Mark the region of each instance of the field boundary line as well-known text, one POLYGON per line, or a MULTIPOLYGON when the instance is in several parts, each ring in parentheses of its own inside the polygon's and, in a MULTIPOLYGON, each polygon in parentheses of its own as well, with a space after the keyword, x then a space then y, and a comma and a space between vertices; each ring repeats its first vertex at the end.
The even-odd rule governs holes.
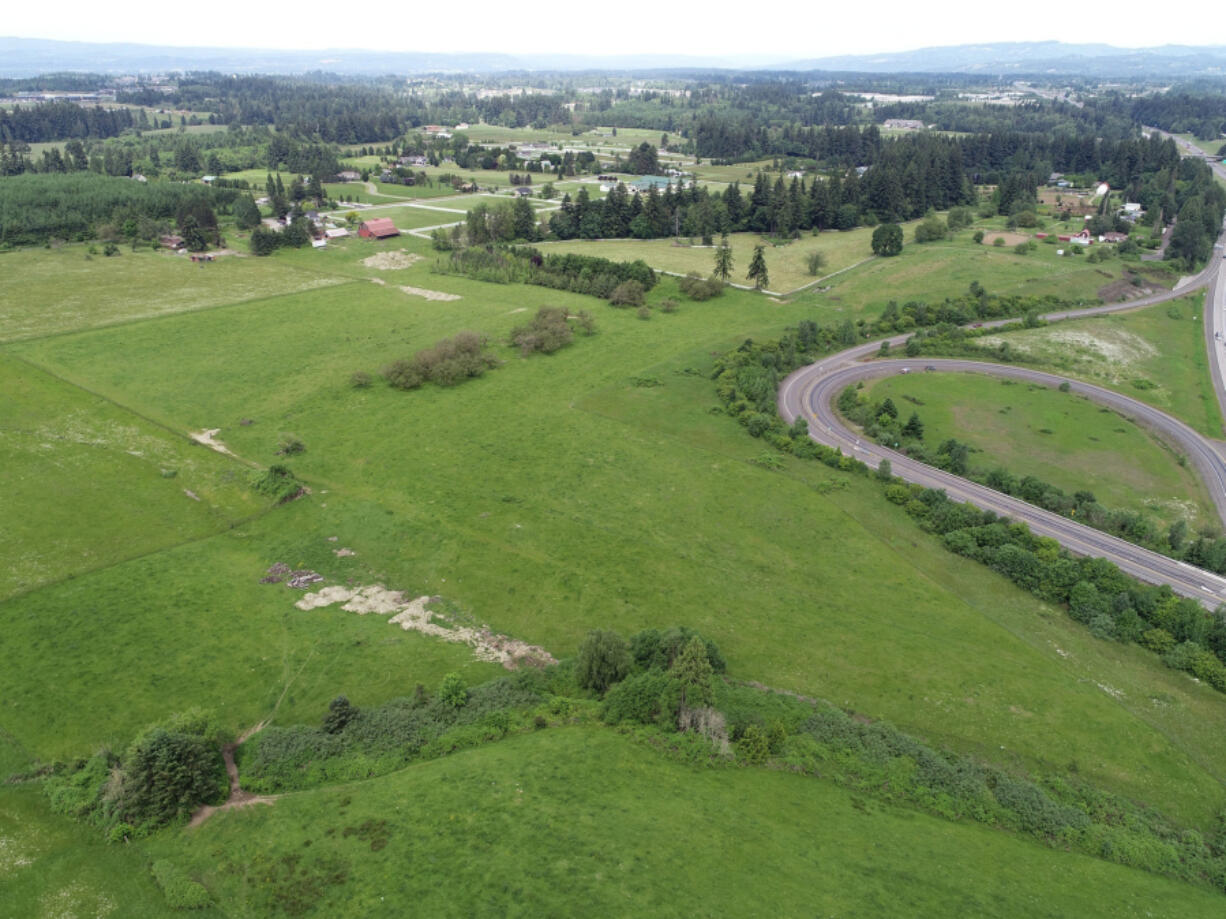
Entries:
MULTIPOLYGON (((261 301, 302 294, 324 288, 319 287, 306 290, 271 294, 222 303, 151 315, 130 317, 85 328, 64 330, 29 336, 0 340, 0 350, 10 354, 9 346, 48 340, 60 337, 83 334, 147 322, 169 319, 179 316, 248 305, 261 301)), ((329 274, 305 267, 304 271, 311 272, 322 278, 336 279, 336 283, 327 286, 336 287, 351 283, 360 283, 361 279, 343 275, 329 274)))

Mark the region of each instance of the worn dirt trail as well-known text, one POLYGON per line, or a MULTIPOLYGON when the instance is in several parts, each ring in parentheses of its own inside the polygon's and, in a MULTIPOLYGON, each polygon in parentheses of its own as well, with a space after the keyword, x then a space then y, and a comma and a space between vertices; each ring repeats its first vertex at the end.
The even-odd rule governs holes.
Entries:
POLYGON ((192 816, 188 826, 193 828, 199 826, 217 812, 257 804, 272 804, 278 796, 258 795, 245 791, 241 788, 238 770, 234 757, 234 753, 238 746, 265 727, 266 722, 261 722, 242 733, 234 742, 223 746, 222 754, 230 784, 228 799, 221 805, 203 805, 192 816))

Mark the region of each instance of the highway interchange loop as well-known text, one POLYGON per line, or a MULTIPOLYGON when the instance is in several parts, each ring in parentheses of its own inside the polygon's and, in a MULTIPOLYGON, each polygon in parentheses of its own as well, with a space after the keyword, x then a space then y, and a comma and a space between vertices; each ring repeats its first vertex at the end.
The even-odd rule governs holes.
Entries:
MULTIPOLYGON (((950 497, 1025 523, 1037 535, 1051 537, 1075 554, 1107 558, 1127 573, 1149 583, 1170 585, 1176 593, 1196 599, 1211 610, 1226 602, 1226 579, 1113 536, 921 462, 860 436, 833 408, 833 402, 845 387, 866 379, 933 368, 945 372, 972 372, 1052 386, 1067 382, 1071 390, 1103 404, 1153 430, 1182 449, 1206 485, 1226 525, 1226 443, 1208 439, 1180 421, 1136 399, 1096 386, 1017 366, 974 361, 930 358, 915 360, 867 360, 878 353, 880 341, 853 347, 795 371, 781 383, 778 395, 778 412, 790 424, 802 414, 809 423, 810 437, 818 443, 837 448, 873 467, 888 458, 895 476, 926 487, 943 489, 950 497)), ((1226 386, 1223 355, 1226 321, 1226 233, 1212 252, 1209 265, 1198 275, 1169 292, 1128 302, 1049 314, 1044 319, 1057 320, 1128 310, 1173 299, 1207 287, 1205 326, 1212 375, 1220 406, 1226 414, 1226 386)), ((891 346, 905 343, 907 336, 889 338, 891 346)), ((1003 325, 1007 320, 983 325, 1003 325)))

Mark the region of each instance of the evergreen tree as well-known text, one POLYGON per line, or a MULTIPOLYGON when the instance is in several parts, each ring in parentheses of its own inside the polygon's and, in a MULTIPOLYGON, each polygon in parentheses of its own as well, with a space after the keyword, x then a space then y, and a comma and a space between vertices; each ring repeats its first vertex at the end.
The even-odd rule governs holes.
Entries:
POLYGON ((715 254, 715 266, 714 275, 726 283, 731 276, 733 265, 733 257, 726 232, 722 237, 720 245, 715 254))
POLYGON ((753 281, 756 289, 764 289, 769 283, 768 272, 764 256, 764 246, 759 245, 755 246, 747 275, 748 279, 753 281))

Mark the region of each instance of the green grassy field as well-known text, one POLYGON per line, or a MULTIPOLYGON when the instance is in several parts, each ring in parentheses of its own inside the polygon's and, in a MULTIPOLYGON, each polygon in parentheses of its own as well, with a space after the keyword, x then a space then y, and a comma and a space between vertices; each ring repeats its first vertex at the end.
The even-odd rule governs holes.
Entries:
POLYGON ((0 356, 0 388, 7 396, 0 404, 0 468, 5 469, 5 526, 0 531, 0 598, 173 545, 194 541, 234 525, 265 507, 247 485, 249 469, 99 398, 7 356, 0 356))
MULTIPOLYGON (((731 279, 734 283, 747 284, 745 277, 755 245, 766 244, 765 256, 770 278, 769 290, 785 292, 815 282, 818 278, 807 272, 807 258, 815 251, 825 254, 826 262, 818 276, 833 274, 872 257, 870 241, 873 230, 862 228, 842 233, 830 232, 815 236, 804 236, 788 245, 774 246, 756 234, 740 233, 728 236, 733 253, 733 273, 731 279)), ((670 238, 651 240, 577 240, 545 244, 541 249, 548 252, 573 252, 619 260, 642 259, 654 268, 683 274, 694 270, 705 277, 713 272, 715 248, 699 246, 678 246, 670 238)))
POLYGON ((972 468, 983 472, 1000 465, 1018 476, 1033 475, 1072 494, 1081 489, 1092 491, 1104 506, 1139 512, 1166 525, 1182 518, 1194 531, 1202 525, 1219 525, 1217 514, 1203 485, 1192 470, 1178 463, 1174 452, 1137 425, 1083 397, 1040 386, 988 379, 974 374, 931 374, 889 377, 871 384, 871 399, 879 401, 889 396, 904 414, 917 410, 925 424, 925 442, 935 445, 953 436, 976 447, 971 459, 972 468))
POLYGON ((367 782, 292 795, 273 804, 218 815, 198 829, 164 837, 148 847, 152 856, 167 858, 204 882, 229 916, 261 916, 296 899, 314 879, 313 913, 337 916, 414 913, 435 916, 573 915, 578 904, 598 904, 603 915, 704 916, 853 915, 1087 916, 1144 911, 1153 916, 1212 916, 1221 910, 1220 896, 1105 863, 1066 854, 974 826, 950 825, 913 812, 861 802, 847 792, 801 776, 744 769, 701 770, 666 760, 650 749, 600 729, 559 728, 516 738, 367 782), (341 871, 347 874, 344 883, 327 883, 341 871))
POLYGON ((818 305, 833 304, 846 311, 877 313, 890 299, 903 303, 912 299, 933 302, 964 294, 972 281, 977 281, 992 293, 1031 296, 1053 295, 1062 299, 1095 304, 1101 289, 1119 280, 1126 266, 1117 259, 1090 266, 1083 258, 1057 256, 1055 247, 1040 244, 1036 251, 1024 256, 1015 254, 1011 247, 998 248, 974 243, 968 232, 962 232, 952 241, 921 244, 913 243, 909 232, 902 254, 892 259, 881 259, 832 280, 828 292, 810 291, 801 295, 818 305))
MULTIPOLYGON (((143 726, 192 704, 212 707, 235 730, 272 716, 276 723, 314 722, 337 693, 365 706, 433 685, 452 670, 474 683, 498 671, 468 650, 332 607, 301 612, 296 591, 259 581, 274 562, 319 571, 332 584, 382 584, 414 596, 437 595, 478 622, 566 657, 590 628, 696 627, 719 642, 735 676, 821 697, 941 744, 1019 769, 1080 777, 1161 808, 1188 825, 1206 829, 1226 797, 1226 708, 1220 696, 1137 648, 1105 641, 919 530, 873 483, 789 458, 775 471, 752 462, 769 449, 720 411, 708 374, 712 352, 779 333, 802 318, 828 321, 841 307, 807 296, 786 304, 740 290, 645 321, 578 294, 431 274, 429 242, 406 236, 380 243, 360 241, 190 269, 219 284, 185 311, 98 329, 108 318, 17 310, 27 340, 4 344, 5 355, 61 379, 27 383, 30 413, 83 400, 76 385, 112 402, 108 408, 178 432, 209 427, 240 457, 259 467, 278 461, 277 444, 292 435, 307 449, 288 461, 312 494, 236 527, 132 558, 99 559, 69 578, 0 602, 0 765, 6 769, 124 744, 143 726), (349 380, 463 329, 486 332, 505 365, 454 389, 351 388, 349 380), (504 342, 510 329, 543 304, 592 311, 600 331, 553 355, 522 358, 504 342), (212 268, 229 264, 255 278, 286 277, 291 290, 249 292, 212 268), (428 258, 396 271, 363 265, 371 254, 403 251, 428 258), (461 298, 443 303, 406 295, 400 285, 447 291, 461 298)), ((259 910, 263 893, 216 869, 216 846, 259 844, 257 821, 278 820, 302 799, 301 826, 334 789, 208 823, 195 837, 164 834, 144 848, 199 866, 238 914, 259 910)), ((32 558, 56 558, 68 514, 113 519, 113 542, 123 546, 142 525, 136 516, 107 511, 136 477, 112 489, 46 490, 47 523, 24 530, 24 549, 32 558)), ((823 870, 852 884, 879 839, 899 840, 893 852, 929 852, 944 837, 963 857, 1004 838, 904 814, 858 855, 845 845, 822 850, 823 870)), ((683 772, 733 801, 760 800, 764 835, 793 802, 789 775, 683 772)), ((74 282, 118 314, 134 279, 111 265, 159 265, 155 255, 85 262, 78 250, 62 263, 90 269, 74 282)), ((17 252, 24 304, 45 303, 72 284, 45 266, 65 252, 17 252)), ((1126 888, 1107 865, 1034 848, 1102 898, 1126 888)), ((371 905, 393 870, 377 860, 355 867, 343 901, 371 905)), ((602 743, 577 733, 547 752, 560 769, 601 777, 576 748, 602 743)), ((399 776, 361 785, 353 809, 388 810, 379 787, 403 794, 399 776)), ((521 909, 473 874, 463 874, 465 896, 492 896, 490 912, 521 909)), ((532 764, 529 738, 474 755, 532 764)), ((681 768, 653 760, 625 766, 645 783, 681 768)), ((940 895, 919 881, 904 903, 923 913, 940 895)), ((996 907, 969 881, 959 900, 973 913, 996 907)), ((430 823, 457 805, 430 792, 421 812, 430 823)), ((60 820, 22 816, 29 833, 67 833, 60 820)), ((653 894, 627 881, 616 888, 632 909, 653 894)), ((13 809, 28 789, 2 789, 0 811, 13 809)), ((1015 888, 1003 881, 1001 914, 1016 913, 1015 888)), ((270 823, 271 847, 303 843, 270 823)), ((649 294, 649 303, 679 294, 667 278, 649 294)), ((830 820, 823 810, 792 824, 807 831, 830 820)), ((1175 886, 1172 902, 1198 903, 1199 891, 1175 886)), ((557 819, 556 805, 543 804, 531 827, 557 819)), ((899 871, 877 876, 882 890, 899 891, 899 871)), ((830 910, 868 909, 832 893, 830 910)), ((797 793, 812 799, 833 792, 813 782, 797 793)), ((615 798, 590 798, 589 813, 617 805, 615 798)), ((23 879, 23 903, 45 889, 23 879)), ((420 880, 396 870, 410 897, 420 880)), ((545 872, 536 892, 563 875, 545 872)), ((667 833, 644 844, 672 846, 667 833)))
MULTIPOLYGON (((392 285, 353 284, 248 304, 241 311, 215 310, 19 346, 22 356, 168 424, 221 427, 220 438, 242 457, 266 465, 284 431, 308 445, 292 463, 319 495, 189 552, 191 567, 172 552, 25 598, 3 612, 16 624, 11 646, 34 640, 42 617, 91 589, 96 621, 136 583, 151 584, 127 622, 173 647, 187 624, 161 620, 156 611, 185 591, 224 590, 208 652, 201 649, 181 703, 208 701, 227 678, 244 640, 230 634, 229 606, 266 621, 329 629, 326 613, 296 618, 291 605, 255 582, 268 564, 315 560, 330 577, 354 576, 327 555, 330 534, 357 550, 367 577, 415 592, 442 594, 498 629, 565 655, 590 627, 637 628, 683 622, 708 631, 724 645, 737 671, 782 687, 829 695, 967 749, 1008 749, 1026 764, 1047 760, 1059 735, 1062 763, 1074 758, 1115 787, 1152 795, 1157 774, 1179 776, 1160 795, 1166 805, 1195 820, 1219 780, 1107 696, 1082 689, 1050 646, 1004 633, 1042 624, 1042 606, 916 533, 917 553, 904 561, 873 487, 804 467, 784 477, 746 464, 763 449, 728 419, 705 413, 715 399, 705 378, 675 372, 706 365, 709 350, 777 330, 803 313, 742 292, 648 321, 597 305, 601 333, 547 359, 522 360, 504 351, 510 365, 455 390, 350 390, 346 380, 464 327, 501 339, 524 311, 545 304, 591 309, 594 303, 572 294, 433 276, 422 263, 384 276, 461 295, 461 300, 438 304, 403 295, 392 285), (627 381, 645 374, 666 384, 645 389, 627 381), (947 706, 969 709, 951 726, 947 706), (1093 732, 1085 730, 1085 706, 1095 709, 1093 732), (1011 705, 1042 715, 1013 717, 1011 705), (1014 610, 1009 629, 994 619, 1014 610), (990 661, 971 649, 997 648, 990 661), (1040 692, 1034 673, 1048 672, 1040 692)), ((290 636, 287 649, 260 665, 231 703, 251 721, 267 711, 284 686, 287 668, 310 654, 310 638, 290 636)), ((59 715, 56 748, 92 745, 105 707, 100 699, 59 715)), ((55 684, 66 662, 56 655, 10 671, 9 687, 55 684)), ((147 697, 131 729, 167 703, 160 691, 172 661, 148 662, 147 697)), ((1117 648, 1085 651, 1108 674, 1117 648)), ((336 264, 365 255, 365 245, 326 253, 336 264)), ((1210 763, 1215 742, 1205 738, 1193 760, 1210 763)), ((41 734, 37 706, 19 737, 41 734)), ((1155 680, 1170 680, 1156 661, 1140 661, 1155 680)), ((393 679, 372 695, 404 693, 405 684, 393 679)), ((318 254, 297 251, 275 261, 290 265, 318 254)), ((668 281, 652 297, 669 295, 668 281)))
POLYGON ((0 300, 0 341, 46 335, 240 302, 250 299, 307 290, 335 283, 335 279, 300 269, 294 270, 276 260, 245 257, 245 244, 238 244, 243 257, 227 257, 201 265, 167 251, 140 250, 134 253, 124 247, 118 256, 86 258, 87 246, 69 245, 57 250, 32 250, 0 254, 0 268, 4 273, 4 292, 0 300))
POLYGON ((1222 421, 1209 374, 1203 328, 1204 294, 1196 294, 1170 303, 1099 317, 1058 323, 1050 326, 984 338, 980 341, 990 345, 1004 342, 1037 360, 1040 365, 1121 391, 1166 410, 1207 436, 1222 437, 1222 421))

